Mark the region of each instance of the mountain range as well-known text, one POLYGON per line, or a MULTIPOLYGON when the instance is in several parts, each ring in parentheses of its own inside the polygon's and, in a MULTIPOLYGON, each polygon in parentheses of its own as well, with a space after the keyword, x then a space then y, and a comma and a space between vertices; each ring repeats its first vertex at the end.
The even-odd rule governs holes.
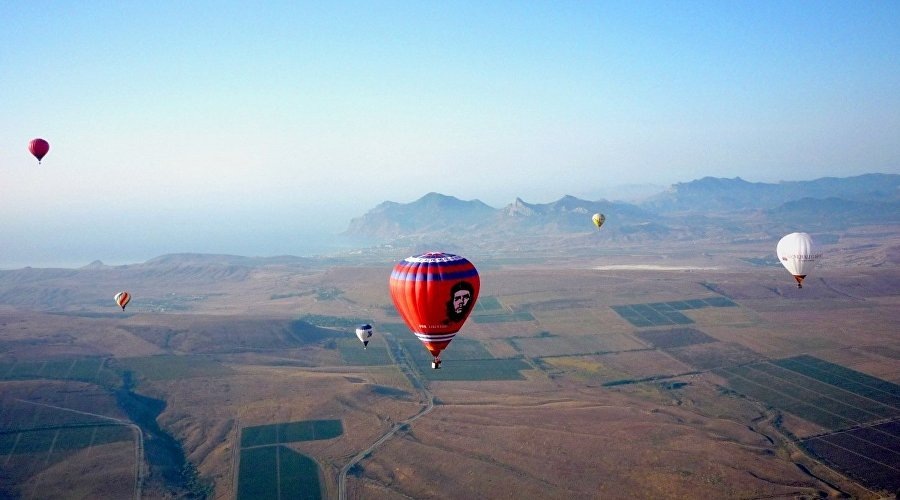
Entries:
POLYGON ((571 237, 596 232, 591 223, 591 215, 598 212, 606 215, 607 220, 602 230, 604 237, 610 241, 659 239, 742 238, 751 234, 763 238, 795 230, 818 231, 834 231, 860 225, 900 223, 900 174, 867 174, 846 178, 827 177, 814 180, 771 183, 752 183, 739 178, 730 179, 709 177, 673 185, 667 190, 636 204, 604 200, 590 201, 566 195, 554 202, 542 204, 530 203, 518 198, 502 208, 494 208, 478 200, 465 201, 433 191, 410 203, 383 202, 359 217, 352 219, 343 236, 355 240, 378 244, 453 242, 461 238, 489 240, 521 240, 536 236, 558 235, 571 237))

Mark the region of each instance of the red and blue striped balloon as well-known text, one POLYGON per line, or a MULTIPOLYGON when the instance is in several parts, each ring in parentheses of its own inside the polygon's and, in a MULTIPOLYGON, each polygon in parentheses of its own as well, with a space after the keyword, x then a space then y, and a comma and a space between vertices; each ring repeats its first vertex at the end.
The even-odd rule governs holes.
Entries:
POLYGON ((423 343, 435 358, 436 363, 440 363, 439 356, 462 327, 475 305, 480 288, 480 278, 474 265, 465 258, 454 254, 439 252, 431 252, 406 258, 395 266, 389 280, 391 298, 399 314, 410 329, 423 343))

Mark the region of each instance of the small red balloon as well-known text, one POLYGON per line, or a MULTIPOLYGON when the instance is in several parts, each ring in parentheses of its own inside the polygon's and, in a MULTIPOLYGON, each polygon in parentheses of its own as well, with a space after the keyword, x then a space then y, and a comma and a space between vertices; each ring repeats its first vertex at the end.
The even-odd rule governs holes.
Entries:
POLYGON ((33 156, 37 158, 40 164, 43 157, 48 153, 50 148, 49 144, 46 140, 39 138, 35 138, 30 142, 29 146, 29 150, 33 156))

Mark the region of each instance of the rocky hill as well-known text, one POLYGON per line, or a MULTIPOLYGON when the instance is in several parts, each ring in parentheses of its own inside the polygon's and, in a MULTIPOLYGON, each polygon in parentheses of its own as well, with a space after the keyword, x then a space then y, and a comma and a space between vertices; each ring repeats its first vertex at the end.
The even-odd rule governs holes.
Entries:
POLYGON ((818 231, 833 231, 861 225, 900 223, 900 174, 868 174, 844 179, 828 178, 802 182, 752 183, 739 179, 708 178, 673 185, 669 190, 639 205, 604 200, 590 201, 567 195, 552 203, 534 204, 518 198, 502 208, 493 208, 478 200, 465 201, 436 193, 430 193, 409 204, 385 202, 352 221, 344 235, 361 242, 401 244, 434 242, 453 243, 462 239, 520 244, 528 240, 550 236, 565 237, 570 244, 573 237, 586 244, 597 243, 587 239, 595 231, 590 220, 592 214, 599 212, 608 216, 602 232, 605 241, 616 242, 627 241, 716 239, 730 242, 745 239, 766 239, 782 233, 806 228, 818 231))
POLYGON ((888 174, 867 174, 845 178, 827 177, 809 181, 785 181, 777 183, 752 183, 739 178, 729 179, 708 177, 685 183, 679 183, 672 186, 665 192, 651 198, 641 205, 646 208, 658 212, 712 212, 754 209, 759 210, 773 208, 789 202, 806 198, 819 199, 834 198, 867 203, 900 201, 900 175, 888 174))
MULTIPOLYGON (((189 298, 170 296, 168 291, 192 286, 198 296, 211 293, 212 287, 227 286, 234 283, 242 283, 261 270, 276 268, 280 271, 305 269, 313 263, 312 259, 288 256, 270 257, 248 257, 208 254, 167 254, 136 264, 109 266, 97 260, 78 269, 30 268, 0 271, 0 305, 25 306, 41 309, 62 309, 74 303, 84 304, 85 299, 96 305, 109 306, 115 292, 139 285, 143 287, 141 295, 151 295, 147 290, 152 289, 152 296, 170 301, 193 300, 189 298), (80 302, 73 300, 77 296, 80 302)), ((169 309, 177 309, 169 304, 169 309)))

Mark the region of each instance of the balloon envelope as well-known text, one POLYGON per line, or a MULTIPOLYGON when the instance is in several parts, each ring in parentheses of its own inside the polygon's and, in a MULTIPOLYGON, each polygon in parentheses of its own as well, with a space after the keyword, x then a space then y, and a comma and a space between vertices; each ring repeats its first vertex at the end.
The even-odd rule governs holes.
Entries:
POLYGON ((49 144, 46 140, 39 138, 34 138, 29 144, 29 150, 34 157, 40 162, 45 155, 49 152, 49 144))
POLYGON ((123 291, 116 294, 114 297, 115 302, 121 307, 124 312, 125 306, 129 303, 131 299, 131 295, 127 292, 123 291))
POLYGON ((474 307, 480 288, 480 278, 474 265, 463 257, 443 252, 432 252, 406 258, 395 266, 389 280, 391 298, 399 314, 410 329, 422 342, 435 358, 435 365, 440 362, 439 356, 460 329, 474 307))
POLYGON ((598 229, 599 230, 601 226, 602 226, 606 219, 605 215, 604 215, 600 213, 597 213, 592 216, 592 221, 593 223, 598 229))
POLYGON ((372 336, 373 332, 372 326, 368 324, 363 324, 356 328, 355 333, 359 340, 363 342, 364 346, 367 346, 370 337, 372 336))
POLYGON ((817 253, 812 239, 808 233, 796 232, 784 236, 778 243, 776 249, 777 257, 782 264, 795 278, 799 287, 802 288, 802 280, 810 273, 821 256, 821 254, 817 253))

